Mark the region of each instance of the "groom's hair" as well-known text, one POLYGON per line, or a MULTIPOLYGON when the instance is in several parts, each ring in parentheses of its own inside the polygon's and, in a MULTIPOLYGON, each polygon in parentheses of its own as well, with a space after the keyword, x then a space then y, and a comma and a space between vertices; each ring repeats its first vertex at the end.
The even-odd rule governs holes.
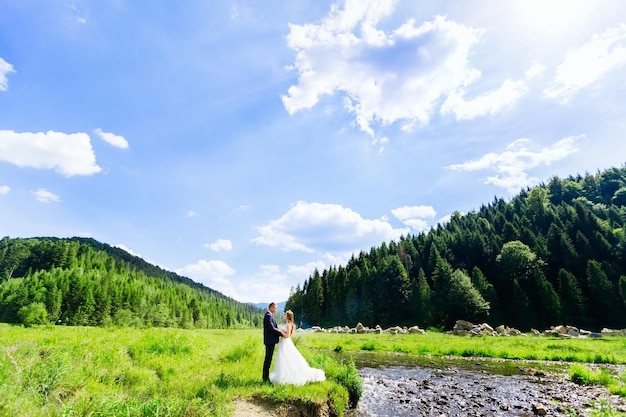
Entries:
POLYGON ((276 303, 275 302, 271 302, 268 306, 268 309, 271 308, 271 307, 276 305, 276 303))

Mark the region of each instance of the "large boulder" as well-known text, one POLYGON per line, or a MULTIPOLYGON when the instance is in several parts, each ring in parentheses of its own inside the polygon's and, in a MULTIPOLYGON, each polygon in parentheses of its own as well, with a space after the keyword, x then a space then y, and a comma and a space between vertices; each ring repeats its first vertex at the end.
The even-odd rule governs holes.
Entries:
POLYGON ((366 333, 366 329, 364 325, 363 327, 363 324, 359 322, 356 327, 356 333, 363 334, 361 333, 366 333))
POLYGON ((412 334, 425 334, 426 332, 422 329, 421 329, 416 325, 417 326, 413 326, 409 328, 408 327, 408 332, 412 334))
POLYGON ((472 323, 465 320, 457 320, 453 329, 460 330, 472 331, 473 325, 472 323))

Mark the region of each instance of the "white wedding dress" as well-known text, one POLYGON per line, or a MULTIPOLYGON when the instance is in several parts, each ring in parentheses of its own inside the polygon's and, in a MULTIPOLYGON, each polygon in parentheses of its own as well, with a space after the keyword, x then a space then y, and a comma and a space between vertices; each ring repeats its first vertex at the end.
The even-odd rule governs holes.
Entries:
POLYGON ((311 368, 294 344, 291 338, 280 337, 273 371, 269 377, 271 382, 275 384, 284 384, 303 385, 309 382, 317 382, 325 380, 325 372, 321 369, 311 368))

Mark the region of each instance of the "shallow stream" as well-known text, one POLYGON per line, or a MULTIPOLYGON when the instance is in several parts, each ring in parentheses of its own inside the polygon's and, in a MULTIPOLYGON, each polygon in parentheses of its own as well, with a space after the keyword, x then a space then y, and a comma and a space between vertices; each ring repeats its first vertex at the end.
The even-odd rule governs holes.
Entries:
POLYGON ((431 358, 420 356, 359 353, 352 356, 364 382, 364 391, 357 409, 350 412, 349 417, 452 416, 586 416, 603 405, 613 411, 626 412, 626 399, 610 395, 604 387, 581 387, 569 381, 566 374, 570 364, 563 364, 456 358, 431 358))

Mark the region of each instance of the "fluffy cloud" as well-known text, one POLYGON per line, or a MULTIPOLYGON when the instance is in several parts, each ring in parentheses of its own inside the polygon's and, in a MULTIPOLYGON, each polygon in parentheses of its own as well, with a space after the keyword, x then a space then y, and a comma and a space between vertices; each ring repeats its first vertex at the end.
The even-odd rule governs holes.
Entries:
POLYGON ((0 91, 6 91, 8 88, 8 83, 7 74, 15 71, 12 65, 10 64, 0 57, 0 91))
POLYGON ((223 261, 215 260, 201 260, 194 264, 188 265, 180 269, 174 270, 177 274, 191 278, 195 281, 220 292, 230 297, 235 297, 237 294, 232 282, 227 278, 237 272, 223 261))
POLYGON ((125 251, 131 255, 138 257, 142 257, 142 255, 138 253, 137 253, 125 245, 120 243, 121 244, 113 245, 113 246, 121 249, 125 251))
POLYGON ((427 219, 433 218, 436 214, 436 212, 432 206, 405 206, 392 210, 392 214, 406 225, 419 232, 427 230, 429 226, 427 219))
POLYGON ((318 24, 290 25, 290 33, 287 38, 288 46, 298 52, 293 66, 299 75, 298 84, 290 87, 287 94, 282 97, 284 106, 290 114, 315 106, 322 96, 342 92, 346 94, 345 105, 356 116, 356 122, 362 130, 373 135, 372 122, 388 125, 400 121, 407 130, 417 123, 427 124, 441 98, 454 94, 445 111, 459 112, 464 118, 495 112, 501 106, 507 105, 525 90, 515 82, 507 82, 498 90, 464 105, 459 99, 459 89, 478 79, 481 73, 469 66, 469 53, 481 36, 481 31, 464 26, 440 16, 419 26, 412 20, 388 32, 376 28, 379 21, 393 13, 395 2, 376 0, 347 0, 343 8, 333 6, 329 15, 318 24))
POLYGON ((335 254, 350 254, 355 251, 375 245, 380 245, 382 241, 397 240, 402 235, 407 235, 410 229, 394 229, 388 222, 378 219, 363 219, 361 215, 348 208, 333 204, 310 203, 299 201, 293 207, 280 218, 258 228, 260 235, 252 241, 258 244, 281 248, 284 252, 294 250, 312 253, 317 253, 329 251, 335 254))
POLYGON ((129 147, 129 145, 125 138, 121 136, 112 133, 104 132, 99 128, 93 132, 97 135, 103 140, 113 146, 118 148, 125 149, 129 147))
POLYGON ((537 178, 529 177, 527 170, 543 165, 549 165, 578 151, 575 143, 584 136, 577 136, 567 137, 558 141, 551 146, 542 148, 538 151, 531 151, 527 145, 531 142, 527 139, 519 139, 508 145, 505 151, 501 153, 489 153, 476 160, 448 166, 447 168, 458 171, 468 171, 491 170, 496 171, 497 175, 486 178, 486 183, 490 183, 514 193, 525 187, 540 182, 537 178))
POLYGON ((10 187, 5 185, 4 186, 0 186, 0 195, 5 195, 9 193, 10 189, 10 187))
POLYGON ((236 287, 237 295, 236 299, 254 303, 274 301, 278 302, 287 300, 290 294, 290 289, 302 284, 316 270, 321 271, 328 267, 322 261, 310 262, 303 265, 289 265, 284 272, 279 265, 261 265, 258 272, 242 280, 236 287))
POLYGON ((57 172, 67 177, 78 175, 89 175, 100 172, 101 168, 97 165, 95 155, 88 135, 84 133, 67 134, 53 131, 33 133, 28 132, 20 133, 8 130, 0 130, 0 160, 22 167, 29 167, 41 169, 53 169, 57 172))
POLYGON ((39 189, 39 190, 31 192, 38 201, 46 203, 52 202, 56 203, 60 203, 62 201, 60 197, 60 196, 57 195, 47 190, 43 189, 39 189))
POLYGON ((564 60, 557 69, 553 87, 544 90, 545 96, 559 100, 566 103, 571 96, 579 90, 597 81, 610 71, 626 64, 626 24, 622 24, 618 27, 609 29, 598 35, 594 35, 591 40, 580 47, 568 52, 564 60))
POLYGON ((440 110, 441 114, 454 114, 457 120, 466 120, 473 119, 479 116, 491 115, 496 113, 511 105, 521 97, 527 93, 528 89, 525 81, 518 81, 506 80, 499 89, 491 92, 485 93, 471 100, 466 100, 464 96, 465 92, 462 88, 450 94, 446 99, 440 110))
POLYGON ((219 239, 214 242, 210 244, 204 245, 207 247, 217 252, 224 251, 231 251, 232 249, 232 243, 230 240, 226 239, 219 239))

